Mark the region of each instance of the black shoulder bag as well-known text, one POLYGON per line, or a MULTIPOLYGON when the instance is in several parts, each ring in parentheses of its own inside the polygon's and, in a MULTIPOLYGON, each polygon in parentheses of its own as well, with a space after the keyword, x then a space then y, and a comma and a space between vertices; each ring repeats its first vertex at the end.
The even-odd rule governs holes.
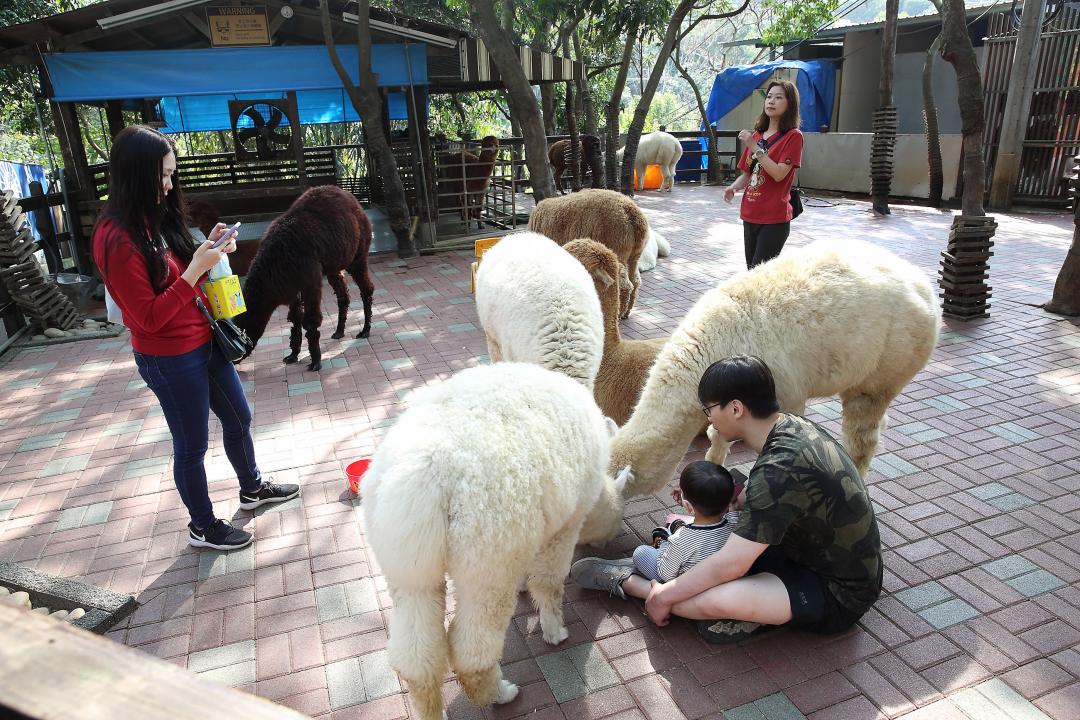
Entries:
POLYGON ((213 319, 200 298, 196 296, 195 301, 199 309, 210 325, 214 341, 227 359, 234 363, 238 362, 248 355, 254 348, 254 344, 243 330, 239 329, 230 319, 213 319))
MULTIPOLYGON (((801 194, 799 188, 793 184, 790 190, 789 201, 792 211, 792 218, 793 220, 803 213, 803 208, 801 194)), ((758 146, 767 152, 769 148, 777 142, 787 131, 781 131, 767 142, 763 139, 758 141, 758 146)), ((794 167, 791 172, 798 172, 794 167)))

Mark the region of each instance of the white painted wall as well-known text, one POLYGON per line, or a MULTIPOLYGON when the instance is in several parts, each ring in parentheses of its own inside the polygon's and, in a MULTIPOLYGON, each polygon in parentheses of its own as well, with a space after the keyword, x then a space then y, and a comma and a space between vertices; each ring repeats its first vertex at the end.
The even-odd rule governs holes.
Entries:
MULTIPOLYGON (((870 193, 870 150, 872 133, 805 133, 804 155, 798 178, 799 184, 805 188, 847 192, 870 193)), ((927 198, 929 194, 928 162, 924 134, 899 134, 894 155, 894 176, 890 194, 900 197, 927 198)), ((951 199, 955 194, 961 149, 961 136, 957 134, 941 135, 944 178, 943 199, 951 199)))

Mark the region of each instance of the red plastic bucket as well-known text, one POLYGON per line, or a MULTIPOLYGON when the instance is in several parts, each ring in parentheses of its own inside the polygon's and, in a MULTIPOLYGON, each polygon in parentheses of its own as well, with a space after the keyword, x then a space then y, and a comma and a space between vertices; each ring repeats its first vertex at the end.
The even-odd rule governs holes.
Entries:
POLYGON ((354 494, 358 494, 361 480, 368 469, 371 462, 370 457, 353 462, 346 467, 346 473, 349 490, 354 494))

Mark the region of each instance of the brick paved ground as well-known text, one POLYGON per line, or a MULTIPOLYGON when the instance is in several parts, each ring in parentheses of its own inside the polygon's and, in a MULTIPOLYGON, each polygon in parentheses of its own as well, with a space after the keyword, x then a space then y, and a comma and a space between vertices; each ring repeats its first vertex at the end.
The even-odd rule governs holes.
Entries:
MULTIPOLYGON (((845 718, 1077 718, 1080 712, 1080 333, 1076 325, 1030 306, 1047 298, 1072 233, 1067 216, 1017 215, 1002 216, 991 273, 996 295, 990 321, 948 324, 932 361, 890 409, 890 426, 869 478, 886 548, 885 594, 857 628, 836 638, 785 631, 727 648, 706 646, 683 621, 656 630, 632 605, 569 587, 565 606, 571 639, 557 649, 545 646, 525 600, 507 634, 504 658, 508 675, 523 686, 517 701, 494 710, 471 707, 451 680, 446 686, 451 718, 845 718)), ((303 499, 253 515, 239 510, 217 431, 208 463, 218 512, 256 531, 253 548, 227 556, 186 547, 185 514, 171 483, 169 438, 162 416, 136 373, 126 336, 23 351, 0 368, 5 401, 0 409, 0 558, 136 595, 143 605, 111 638, 320 718, 406 718, 409 701, 385 661, 387 596, 357 521, 357 503, 344 492, 343 465, 371 452, 413 388, 484 360, 485 347, 468 290, 469 253, 446 253, 405 264, 386 256, 373 261, 378 285, 372 341, 324 341, 324 371, 318 375, 284 364, 283 312, 240 373, 255 409, 256 444, 261 466, 283 481, 303 483, 303 499)), ((670 195, 645 194, 639 202, 672 243, 672 256, 646 277, 637 308, 625 326, 627 336, 654 337, 669 332, 702 291, 742 268, 741 232, 735 208, 724 205, 716 188, 680 188, 670 195)), ((949 214, 899 206, 887 220, 869 215, 866 203, 839 201, 834 206, 808 208, 790 244, 827 236, 866 237, 934 272, 947 235, 949 214)), ((633 547, 668 510, 664 494, 629 503, 626 532, 605 550, 612 555, 633 547)), ((828 399, 811 405, 811 416, 838 432, 838 404, 828 399)), ((735 464, 751 462, 748 451, 735 449, 735 464)))

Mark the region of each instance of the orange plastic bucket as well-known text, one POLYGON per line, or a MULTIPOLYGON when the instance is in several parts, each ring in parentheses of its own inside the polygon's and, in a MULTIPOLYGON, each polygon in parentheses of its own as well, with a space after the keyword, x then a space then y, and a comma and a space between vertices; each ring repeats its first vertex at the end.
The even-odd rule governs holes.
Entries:
MULTIPOLYGON (((660 188, 663 182, 663 176, 659 166, 655 164, 647 165, 644 190, 656 190, 660 188)), ((634 185, 636 189, 639 182, 636 170, 634 173, 634 185)))
POLYGON ((365 458, 354 462, 348 465, 346 469, 346 473, 349 490, 354 494, 358 494, 361 480, 371 464, 371 458, 365 458))

